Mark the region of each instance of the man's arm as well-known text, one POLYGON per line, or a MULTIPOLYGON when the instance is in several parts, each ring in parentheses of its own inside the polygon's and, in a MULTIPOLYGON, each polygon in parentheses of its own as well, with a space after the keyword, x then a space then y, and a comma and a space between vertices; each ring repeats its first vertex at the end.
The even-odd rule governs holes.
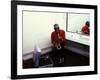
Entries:
POLYGON ((62 40, 64 44, 65 49, 66 47, 66 42, 65 35, 65 31, 63 30, 62 36, 62 40))

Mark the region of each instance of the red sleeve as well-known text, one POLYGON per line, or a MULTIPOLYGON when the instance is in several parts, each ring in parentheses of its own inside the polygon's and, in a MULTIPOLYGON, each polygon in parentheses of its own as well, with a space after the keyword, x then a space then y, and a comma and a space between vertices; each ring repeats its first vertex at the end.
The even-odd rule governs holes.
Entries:
POLYGON ((63 29, 62 34, 62 40, 64 43, 65 46, 66 44, 65 35, 65 31, 63 29))
POLYGON ((81 30, 83 33, 85 30, 85 26, 83 26, 81 30))
POLYGON ((55 36, 53 35, 55 35, 53 31, 51 35, 51 40, 52 44, 55 44, 55 36))
POLYGON ((52 32, 51 37, 51 41, 53 45, 54 47, 55 45, 55 41, 54 32, 52 32))
POLYGON ((62 30, 62 39, 65 40, 65 32, 66 31, 62 30))
POLYGON ((84 26, 81 31, 85 33, 89 33, 89 30, 87 26, 84 26))

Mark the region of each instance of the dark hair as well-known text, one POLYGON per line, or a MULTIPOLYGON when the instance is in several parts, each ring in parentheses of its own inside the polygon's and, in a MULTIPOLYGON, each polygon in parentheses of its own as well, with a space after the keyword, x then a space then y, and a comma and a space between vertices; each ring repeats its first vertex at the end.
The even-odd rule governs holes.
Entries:
POLYGON ((54 24, 54 29, 59 29, 59 25, 58 24, 54 24))
POLYGON ((85 23, 89 28, 90 24, 89 21, 85 21, 87 22, 85 23))

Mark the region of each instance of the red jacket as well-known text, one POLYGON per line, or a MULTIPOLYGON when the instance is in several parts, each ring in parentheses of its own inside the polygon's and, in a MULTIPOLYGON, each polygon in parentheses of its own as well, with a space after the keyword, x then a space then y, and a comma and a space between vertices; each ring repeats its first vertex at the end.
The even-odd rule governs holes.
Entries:
MULTIPOLYGON (((57 34, 54 30, 51 34, 51 41, 54 46, 55 46, 56 43, 58 39, 57 34)), ((63 30, 59 30, 59 34, 62 39, 63 42, 65 42, 65 31, 63 30)))
POLYGON ((89 27, 86 25, 82 27, 81 31, 84 33, 89 34, 89 27))

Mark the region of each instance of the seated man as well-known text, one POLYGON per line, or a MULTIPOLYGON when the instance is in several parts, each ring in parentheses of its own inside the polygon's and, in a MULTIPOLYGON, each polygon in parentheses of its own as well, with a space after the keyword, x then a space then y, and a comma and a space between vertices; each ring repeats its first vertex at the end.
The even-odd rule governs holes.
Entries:
POLYGON ((89 30, 90 32, 89 28, 90 24, 88 20, 83 27, 82 26, 81 32, 85 34, 89 34, 90 33, 89 30))
POLYGON ((58 24, 54 24, 54 30, 51 34, 51 40, 53 47, 53 52, 52 56, 54 63, 54 65, 58 64, 60 57, 64 57, 64 53, 63 53, 65 46, 66 48, 65 39, 65 31, 60 29, 58 24))

